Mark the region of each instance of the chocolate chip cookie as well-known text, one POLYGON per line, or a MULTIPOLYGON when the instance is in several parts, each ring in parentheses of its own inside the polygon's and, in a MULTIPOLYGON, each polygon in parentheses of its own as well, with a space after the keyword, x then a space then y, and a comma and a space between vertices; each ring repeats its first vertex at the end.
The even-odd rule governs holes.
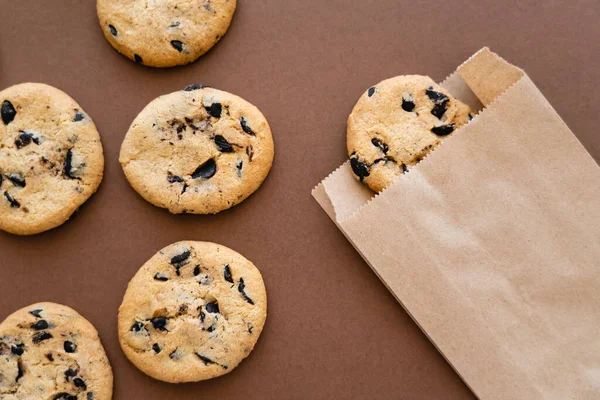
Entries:
POLYGON ((211 214, 231 207, 239 203, 256 191, 269 173, 274 158, 274 146, 270 128, 265 118, 257 108, 246 101, 232 94, 200 85, 190 85, 183 90, 160 97, 151 102, 134 120, 121 147, 120 161, 126 176, 133 188, 150 203, 176 213, 211 214))
POLYGON ((119 311, 118 324, 120 344, 127 357, 141 370, 153 378, 174 383, 201 381, 223 375, 234 369, 253 349, 261 333, 266 319, 267 305, 266 291, 260 272, 252 263, 236 252, 224 246, 205 242, 182 241, 165 247, 144 264, 130 282, 119 311))
POLYGON ((101 27, 106 38, 115 49, 135 62, 154 67, 168 67, 187 64, 194 61, 213 47, 227 31, 236 8, 236 0, 127 0, 97 0, 97 11, 101 27))
POLYGON ((34 83, 25 83, 10 87, 0 92, 0 229, 11 233, 24 235, 42 232, 63 224, 97 189, 102 179, 104 163, 103 152, 99 134, 92 120, 74 100, 62 91, 44 84, 34 83))
POLYGON ((95 328, 85 319, 75 311, 67 306, 51 303, 38 303, 17 311, 0 324, 0 398, 4 400, 33 399, 74 400, 108 400, 112 399, 113 379, 112 370, 95 328))
POLYGON ((374 191, 379 192, 388 186, 396 176, 403 174, 422 159, 445 138, 470 119, 470 108, 452 96, 427 76, 409 75, 395 77, 381 82, 364 93, 358 101, 348 119, 347 132, 347 147, 352 169, 357 178, 374 191))

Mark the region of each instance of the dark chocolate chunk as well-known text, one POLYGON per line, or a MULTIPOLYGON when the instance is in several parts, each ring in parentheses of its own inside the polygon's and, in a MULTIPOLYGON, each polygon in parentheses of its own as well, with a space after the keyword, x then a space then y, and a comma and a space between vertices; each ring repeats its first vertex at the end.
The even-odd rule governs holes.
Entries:
POLYGON ((117 35, 118 37, 118 32, 116 28, 112 25, 108 25, 108 27, 112 35, 116 37, 117 35))
POLYGON ((471 121, 473 119, 473 115, 469 113, 468 116, 468 120, 471 121))
POLYGON ((375 93, 376 92, 376 88, 374 87, 372 87, 368 89, 368 97, 372 97, 375 93))
POLYGON ((242 177, 241 176, 243 165, 243 160, 239 160, 236 165, 237 173, 238 171, 238 176, 242 177))
POLYGON ((200 311, 200 314, 199 314, 202 325, 203 324, 205 320, 205 316, 206 316, 204 312, 202 311, 200 311))
POLYGON ((75 386, 84 390, 87 390, 87 387, 84 381, 80 378, 75 378, 73 381, 73 382, 75 386))
POLYGON ((214 139, 214 141, 217 146, 221 152, 229 153, 234 151, 232 146, 231 145, 224 137, 220 135, 216 135, 214 139))
POLYGON ((371 141, 374 146, 377 147, 385 154, 387 153, 389 149, 387 145, 387 144, 384 143, 375 138, 373 138, 372 141, 371 141))
POLYGON ((243 278, 241 278, 239 279, 238 290, 244 299, 249 303, 253 305, 254 305, 254 301, 245 293, 245 284, 243 278))
POLYGON ((66 154, 65 161, 64 159, 63 165, 63 169, 64 175, 71 179, 78 179, 72 173, 72 159, 73 155, 71 149, 69 149, 66 154))
POLYGON ((5 198, 7 199, 10 204, 12 208, 18 208, 20 207, 20 203, 15 199, 6 191, 4 193, 5 198))
POLYGON ((17 113, 14 107, 10 101, 6 100, 4 100, 1 106, 0 111, 1 117, 5 125, 7 125, 13 121, 17 113))
POLYGON ((54 361, 54 357, 53 357, 52 353, 48 353, 47 355, 46 353, 46 357, 49 361, 53 362, 54 361))
POLYGON ((404 111, 411 112, 414 110, 415 106, 415 104, 413 100, 411 99, 407 99, 403 98, 402 101, 402 108, 404 111))
POLYGON ((244 132, 253 136, 255 136, 255 134, 253 130, 248 126, 247 121, 244 117, 241 117, 240 120, 240 124, 244 132))
POLYGON ((252 145, 248 145, 246 148, 246 153, 249 159, 249 163, 250 161, 251 163, 254 155, 253 147, 252 145))
POLYGON ((43 330, 48 329, 49 325, 47 321, 42 319, 40 320, 38 320, 35 324, 31 325, 31 329, 38 330, 43 330))
POLYGON ((433 110, 432 108, 431 113, 439 119, 440 119, 446 111, 447 107, 447 103, 449 102, 449 98, 444 94, 433 90, 433 87, 429 87, 426 91, 427 96, 433 101, 434 105, 433 110))
POLYGON ((193 179, 210 179, 215 175, 217 170, 216 163, 214 159, 210 159, 204 163, 197 168, 191 175, 193 179))
POLYGON ((83 120, 84 118, 84 114, 82 112, 78 111, 77 111, 73 119, 73 122, 79 122, 83 120))
POLYGON ((219 118, 221 117, 222 110, 222 106, 221 103, 214 103, 209 106, 205 107, 206 110, 212 117, 219 118))
POLYGON ((152 347, 153 351, 157 354, 161 352, 162 348, 161 347, 158 343, 154 343, 152 347))
POLYGON ((406 166, 408 165, 402 164, 403 173, 405 173, 409 171, 408 167, 406 166))
POLYGON ((227 282, 234 283, 231 271, 229 265, 225 265, 224 268, 224 278, 227 282))
POLYGON ((26 132, 24 131, 20 131, 20 133, 19 137, 15 140, 15 144, 18 150, 19 149, 28 145, 33 141, 36 145, 40 145, 40 141, 38 137, 36 137, 31 133, 26 132))
POLYGON ((218 313, 220 312, 219 307, 217 302, 213 302, 205 304, 205 308, 208 313, 218 313))
POLYGON ((253 332, 253 328, 252 324, 248 323, 247 322, 248 332, 250 334, 254 333, 253 332))
POLYGON ((175 359, 179 358, 178 351, 178 349, 176 349, 170 353, 169 356, 171 359, 175 359))
POLYGON ((194 276, 198 276, 200 273, 200 266, 198 265, 196 266, 195 267, 193 271, 194 276))
POLYGON ((160 273, 156 273, 154 277, 155 280, 162 281, 167 281, 170 279, 164 275, 160 273))
POLYGON ((447 103, 448 101, 445 102, 437 104, 436 103, 431 111, 431 113, 439 119, 441 119, 441 118, 446 111, 447 109, 447 103))
POLYGON ((184 51, 183 50, 183 43, 181 41, 177 40, 173 40, 172 39, 171 44, 174 48, 180 52, 184 51))
POLYGON ((176 255, 171 258, 170 263, 175 266, 179 265, 180 266, 189 258, 191 254, 190 250, 186 250, 180 254, 176 255))
POLYGON ((448 135, 454 131, 454 124, 451 124, 447 125, 443 125, 431 128, 431 132, 439 136, 444 136, 448 135))
POLYGON ((179 176, 175 175, 172 175, 169 171, 167 178, 168 182, 171 183, 180 183, 184 182, 183 178, 179 176))
POLYGON ((193 85, 189 85, 183 89, 185 90, 183 91, 188 91, 186 92, 202 89, 207 87, 209 87, 202 84, 191 84, 193 85))
POLYGON ((19 344, 18 344, 11 346, 11 353, 14 355, 21 356, 24 352, 24 345, 25 344, 21 343, 19 344))
POLYGON ((72 353, 76 352, 77 348, 76 344, 70 341, 65 341, 63 346, 65 351, 68 353, 72 353))
POLYGON ((142 57, 137 54, 134 54, 134 61, 137 63, 142 64, 143 62, 143 61, 142 57))
POLYGON ((7 176, 8 178, 15 186, 24 187, 26 186, 26 182, 24 178, 21 175, 14 173, 7 176))
POLYGON ((37 334, 33 336, 32 341, 35 344, 37 344, 43 341, 53 338, 53 336, 49 333, 44 331, 44 332, 37 333, 37 334))
POLYGON ((142 330, 146 330, 145 325, 141 322, 137 321, 132 325, 131 330, 131 331, 136 332, 141 332, 142 330))
POLYGON ((17 365, 18 371, 17 376, 15 380, 17 382, 23 377, 24 373, 23 367, 21 362, 20 359, 17 363, 17 365))
POLYGON ((167 318, 162 317, 159 317, 151 319, 151 322, 154 328, 160 331, 167 331, 166 326, 168 321, 167 318))
POLYGON ((68 393, 64 392, 58 394, 53 397, 53 400, 77 400, 77 396, 76 395, 72 395, 68 393))
POLYGON ((367 164, 359 160, 357 156, 352 156, 350 159, 352 169, 356 176, 357 175, 360 179, 360 181, 363 181, 366 176, 367 178, 370 174, 369 168, 367 164))
POLYGON ((222 368, 227 369, 228 369, 228 367, 223 365, 221 365, 207 357, 204 356, 198 353, 195 353, 205 365, 213 364, 220 365, 222 368))
POLYGON ((44 310, 40 309, 35 309, 28 312, 30 313, 30 314, 38 318, 42 318, 41 317, 40 313, 44 310))
POLYGON ((73 370, 74 369, 70 368, 65 371, 65 378, 68 383, 71 379, 72 378, 77 376, 77 371, 73 370))
POLYGON ((94 400, 94 393, 92 392, 88 392, 86 395, 87 400, 94 400))
POLYGON ((207 327, 207 331, 209 332, 213 332, 215 330, 215 326, 213 323, 211 326, 210 325, 208 329, 207 327))

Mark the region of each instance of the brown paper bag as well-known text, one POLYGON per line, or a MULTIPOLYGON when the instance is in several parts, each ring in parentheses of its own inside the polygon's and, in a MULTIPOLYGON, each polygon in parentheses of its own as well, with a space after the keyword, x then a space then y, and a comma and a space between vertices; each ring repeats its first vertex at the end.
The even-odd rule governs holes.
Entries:
POLYGON ((476 53, 443 82, 442 86, 480 112, 469 124, 460 128, 420 163, 377 196, 354 178, 347 162, 314 188, 313 195, 374 271, 478 397, 484 399, 600 399, 600 169, 525 73, 485 48, 476 53))

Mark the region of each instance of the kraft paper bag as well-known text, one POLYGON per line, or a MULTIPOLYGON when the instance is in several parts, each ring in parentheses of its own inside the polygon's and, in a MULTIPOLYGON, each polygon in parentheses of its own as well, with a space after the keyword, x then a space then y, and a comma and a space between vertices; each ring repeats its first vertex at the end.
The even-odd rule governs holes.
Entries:
POLYGON ((482 399, 600 399, 600 169, 524 71, 508 63, 485 47, 469 59, 440 85, 480 112, 472 121, 459 129, 421 162, 377 196, 355 179, 347 161, 314 189, 312 194, 365 260, 476 395, 482 399))

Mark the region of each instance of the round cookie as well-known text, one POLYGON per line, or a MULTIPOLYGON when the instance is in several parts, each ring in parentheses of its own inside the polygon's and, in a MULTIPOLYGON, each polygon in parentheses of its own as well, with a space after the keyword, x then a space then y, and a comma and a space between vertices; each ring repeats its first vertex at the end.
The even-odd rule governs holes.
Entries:
POLYGON ((257 108, 241 98, 226 92, 198 85, 191 85, 183 90, 160 97, 148 104, 132 123, 121 147, 120 160, 127 179, 135 190, 148 201, 156 206, 166 208, 173 213, 211 214, 227 209, 241 202, 258 189, 270 170, 274 155, 274 146, 270 128, 265 118, 257 108))
POLYGON ((0 325, 0 398, 4 400, 33 399, 74 400, 108 400, 112 399, 113 377, 110 365, 95 328, 84 318, 74 310, 66 306, 53 303, 38 303, 17 311, 9 316, 0 325))
POLYGON ((168 67, 187 64, 194 61, 213 47, 227 31, 236 8, 236 0, 116 0, 97 0, 97 11, 101 27, 105 37, 115 49, 135 62, 154 67, 168 67))
POLYGON ((379 192, 386 188, 397 176, 402 174, 422 159, 447 136, 470 119, 470 108, 454 98, 427 76, 409 75, 395 77, 381 82, 364 93, 358 101, 348 119, 347 130, 347 146, 352 169, 357 178, 374 191, 379 192))
POLYGON ((233 370, 253 349, 263 329, 267 312, 267 300, 265 288, 260 272, 252 263, 236 252, 224 246, 205 242, 183 241, 165 247, 144 264, 130 282, 119 310, 118 323, 119 338, 122 349, 133 364, 153 378, 172 383, 192 382, 204 380, 223 375, 233 370))
POLYGON ((10 87, 0 92, 0 229, 15 234, 25 235, 39 233, 61 225, 96 191, 102 179, 104 164, 103 151, 99 134, 93 121, 73 99, 63 92, 48 85, 36 83, 25 83, 10 87))

